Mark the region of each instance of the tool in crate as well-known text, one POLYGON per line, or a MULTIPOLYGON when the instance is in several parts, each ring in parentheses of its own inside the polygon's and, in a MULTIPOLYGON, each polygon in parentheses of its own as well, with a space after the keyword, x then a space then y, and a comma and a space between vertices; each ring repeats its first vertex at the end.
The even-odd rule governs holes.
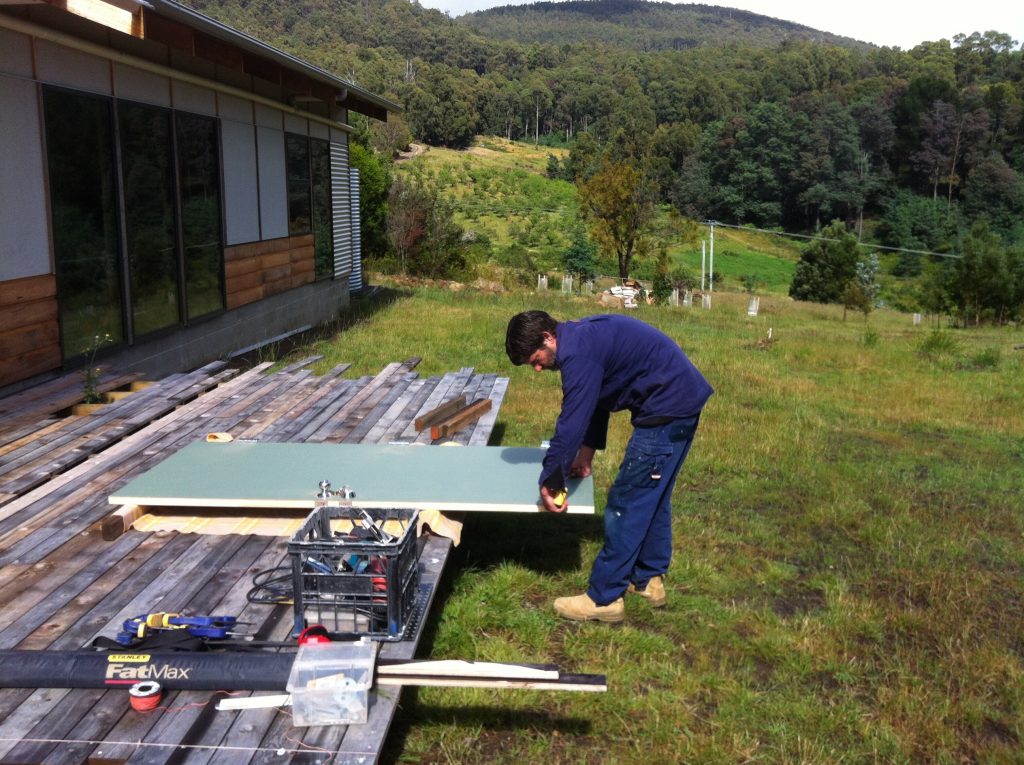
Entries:
POLYGON ((235 616, 185 616, 177 613, 155 612, 138 616, 124 621, 122 628, 115 639, 119 644, 129 647, 144 639, 154 631, 175 630, 184 630, 193 637, 212 639, 222 639, 240 634, 233 631, 238 623, 235 616))
POLYGON ((380 640, 402 640, 412 622, 419 594, 418 548, 416 540, 417 510, 409 508, 368 509, 354 508, 349 500, 355 495, 348 487, 336 492, 330 489, 329 481, 321 481, 317 506, 289 542, 288 549, 292 562, 292 588, 296 635, 309 624, 325 624, 330 633, 367 635, 380 640))

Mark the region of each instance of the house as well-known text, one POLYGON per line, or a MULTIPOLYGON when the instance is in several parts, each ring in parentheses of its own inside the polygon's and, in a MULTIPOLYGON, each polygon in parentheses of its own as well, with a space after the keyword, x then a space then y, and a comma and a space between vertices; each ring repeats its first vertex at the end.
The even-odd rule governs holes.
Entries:
POLYGON ((383 120, 399 106, 171 0, 0 0, 0 391, 10 391, 83 364, 99 337, 104 359, 122 369, 156 375, 191 368, 331 319, 348 305, 351 288, 360 286, 357 179, 348 162, 349 111, 383 120))

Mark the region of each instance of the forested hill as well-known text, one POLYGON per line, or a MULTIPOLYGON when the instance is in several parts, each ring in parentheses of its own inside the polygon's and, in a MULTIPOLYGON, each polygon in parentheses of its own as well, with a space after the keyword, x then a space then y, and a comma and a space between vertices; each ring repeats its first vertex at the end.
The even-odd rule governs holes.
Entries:
POLYGON ((640 51, 675 50, 729 43, 771 47, 790 39, 864 48, 866 44, 791 22, 727 7, 637 0, 573 0, 568 2, 542 2, 525 5, 499 7, 461 16, 457 21, 485 37, 525 44, 533 43, 561 45, 599 42, 640 51))
MULTIPOLYGON (((690 217, 808 232, 837 219, 889 246, 946 253, 959 251, 974 228, 1005 246, 1024 249, 1024 49, 1007 34, 967 30, 950 40, 924 41, 911 50, 795 39, 796 27, 735 11, 632 0, 603 0, 540 5, 454 18, 407 0, 186 0, 197 9, 403 105, 406 111, 374 129, 383 156, 409 140, 464 149, 480 134, 571 148, 570 162, 549 172, 573 181, 588 175, 604 157, 626 158, 658 197, 690 217), (532 27, 586 30, 589 17, 604 36, 584 42, 529 42, 532 27), (515 39, 487 38, 472 25, 487 20, 519 24, 515 39), (688 43, 643 51, 635 41, 658 32, 688 43), (615 28, 638 35, 629 48, 608 40, 615 28), (644 15, 692 20, 693 28, 665 21, 639 26, 644 15), (773 45, 753 33, 785 35, 773 45), (722 37, 712 42, 715 18, 722 37), (601 9, 635 9, 600 15, 601 9)), ((907 262, 905 272, 920 271, 919 263, 907 262)))

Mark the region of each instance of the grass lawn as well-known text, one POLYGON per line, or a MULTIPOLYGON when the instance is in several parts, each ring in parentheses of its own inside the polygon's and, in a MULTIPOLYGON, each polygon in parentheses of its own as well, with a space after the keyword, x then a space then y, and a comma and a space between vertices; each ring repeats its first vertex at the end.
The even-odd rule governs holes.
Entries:
MULTIPOLYGON (((630 599, 624 625, 562 623, 549 608, 553 597, 582 591, 601 539, 600 511, 630 430, 626 414, 613 416, 608 449, 595 460, 599 517, 470 515, 450 563, 425 650, 433 657, 556 663, 565 671, 607 674, 608 694, 446 689, 407 691, 385 756, 389 761, 443 763, 699 763, 1022 762, 1024 738, 1024 354, 1020 329, 945 330, 913 326, 909 316, 885 311, 843 321, 842 309, 763 296, 759 317, 746 317, 746 295, 715 292, 712 310, 642 307, 634 314, 675 336, 716 388, 675 493, 675 556, 668 579, 669 607, 657 613, 630 599)), ((563 319, 599 311, 591 301, 552 293, 487 295, 467 290, 393 289, 383 301, 357 303, 345 330, 318 342, 324 370, 343 360, 354 362, 353 374, 373 373, 390 361, 422 355, 422 375, 471 366, 512 378, 492 442, 535 446, 550 435, 560 400, 559 377, 512 367, 503 354, 504 323, 516 311, 538 306, 563 319)))

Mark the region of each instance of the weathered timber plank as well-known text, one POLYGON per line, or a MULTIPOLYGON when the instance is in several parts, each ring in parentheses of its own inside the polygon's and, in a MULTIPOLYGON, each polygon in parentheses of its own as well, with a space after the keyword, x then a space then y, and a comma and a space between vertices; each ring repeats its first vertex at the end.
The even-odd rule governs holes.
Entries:
POLYGON ((88 563, 88 556, 83 552, 96 543, 96 536, 93 532, 75 536, 47 559, 34 565, 16 564, 0 568, 0 612, 7 618, 8 612, 5 607, 25 589, 33 588, 40 578, 59 582, 64 578, 71 576, 88 563))
MULTIPOLYGON (((58 748, 62 749, 59 739, 71 734, 105 692, 97 689, 72 689, 62 700, 60 706, 37 718, 37 722, 28 732, 26 740, 15 745, 3 758, 5 763, 39 763, 58 748)), ((122 691, 123 702, 127 702, 127 693, 122 691)))
POLYGON ((27 650, 57 649, 78 650, 88 645, 95 636, 108 633, 113 625, 119 630, 124 619, 136 616, 139 612, 121 616, 119 610, 132 610, 131 602, 133 598, 159 603, 161 585, 155 583, 169 571, 175 572, 188 565, 190 549, 188 540, 180 541, 173 535, 164 535, 163 546, 155 546, 148 557, 129 555, 124 557, 75 597, 68 600, 60 609, 52 610, 47 620, 14 647, 27 650))
MULTIPOLYGON (((72 741, 66 741, 56 745, 46 758, 42 760, 41 765, 64 765, 89 762, 87 756, 89 751, 94 746, 88 741, 101 739, 115 722, 125 713, 129 704, 124 689, 97 692, 99 696, 95 704, 86 711, 79 723, 73 730, 72 741)), ((164 714, 163 710, 155 710, 149 715, 158 716, 164 714)), ((98 758, 93 763, 103 762, 98 758)))
POLYGON ((427 387, 428 382, 418 377, 410 383, 403 394, 381 415, 373 426, 359 441, 369 443, 377 443, 387 441, 390 430, 404 428, 408 418, 417 411, 431 391, 433 386, 427 387))
POLYGON ((66 689, 38 689, 34 691, 26 689, 1 689, 0 694, 0 758, 6 759, 5 755, 25 737, 25 732, 34 725, 43 709, 49 710, 59 704, 70 691, 66 689))
POLYGON ((321 412, 335 401, 355 394, 357 385, 355 381, 343 380, 330 380, 318 385, 312 385, 310 390, 301 390, 286 415, 281 417, 277 422, 271 423, 258 435, 261 440, 272 441, 284 441, 297 440, 298 436, 321 412))
MULTIPOLYGON (((39 650, 49 648, 75 650, 83 646, 85 634, 93 624, 108 624, 111 607, 128 597, 138 588, 144 587, 163 565, 174 561, 182 546, 173 539, 150 561, 151 567, 138 569, 130 577, 127 571, 111 570, 104 578, 109 586, 109 594, 90 592, 88 598, 82 597, 75 599, 70 608, 65 608, 61 615, 75 624, 75 628, 56 637, 58 630, 37 631, 17 645, 18 649, 39 650), (80 617, 83 611, 90 612, 86 617, 80 617), (100 597, 99 604, 89 610, 100 597)), ((0 756, 9 750, 13 742, 3 740, 13 735, 20 736, 40 718, 61 703, 68 691, 60 689, 42 689, 31 693, 11 689, 0 691, 0 717, 6 717, 0 725, 0 756)), ((106 589, 101 583, 99 590, 106 589)))
MULTIPOLYGON (((164 715, 144 738, 145 743, 178 742, 191 745, 199 743, 209 746, 228 745, 245 747, 249 745, 226 741, 223 737, 229 735, 230 729, 218 732, 209 730, 209 714, 204 705, 209 701, 213 703, 223 695, 199 691, 181 693, 166 701, 178 710, 172 715, 164 715)), ((244 571, 224 598, 200 611, 192 601, 188 609, 194 613, 212 613, 237 615, 240 622, 246 622, 246 629, 257 627, 262 632, 276 609, 266 605, 246 603, 246 594, 252 582, 244 571)), ((263 539, 264 549, 251 565, 251 572, 272 568, 279 564, 286 551, 284 540, 263 539)), ((145 749, 144 758, 141 751, 129 759, 153 765, 157 765, 181 758, 174 748, 145 749)), ((250 738, 255 734, 254 746, 278 710, 269 710, 261 730, 256 730, 258 719, 247 722, 249 729, 245 732, 250 738)), ((284 632, 271 629, 259 635, 260 639, 285 639, 291 618, 284 618, 284 632)), ((199 750, 189 753, 188 760, 205 760, 203 754, 214 750, 199 750)), ((232 723, 235 719, 229 714, 224 720, 232 723)))
POLYGON ((348 385, 338 389, 337 394, 325 398, 321 405, 313 407, 309 417, 303 418, 300 429, 288 431, 287 436, 274 440, 299 441, 305 442, 315 432, 334 417, 355 398, 372 378, 364 377, 354 381, 349 381, 348 385))
POLYGON ((489 397, 495 404, 490 412, 480 419, 468 440, 467 445, 474 446, 484 446, 488 443, 497 419, 501 404, 507 390, 508 378, 499 378, 494 381, 489 397))
MULTIPOLYGON (((434 382, 430 389, 430 393, 421 405, 421 409, 417 412, 415 416, 431 411, 452 397, 444 395, 449 391, 459 373, 449 372, 439 378, 431 378, 434 382)), ((409 421, 395 439, 405 443, 413 443, 419 434, 415 427, 415 421, 409 421)))
POLYGON ((5 493, 22 494, 40 485, 54 475, 75 465, 174 409, 184 396, 194 396, 218 383, 213 377, 197 381, 187 376, 180 376, 181 381, 160 383, 104 407, 104 413, 92 419, 86 417, 65 419, 55 428, 26 443, 23 449, 0 460, 0 475, 7 475, 0 487, 5 493))
POLYGON ((63 571, 58 571, 53 579, 38 581, 4 606, 5 626, 0 632, 0 646, 5 648, 15 646, 42 627, 48 620, 99 580, 127 556, 132 556, 121 569, 132 571, 134 566, 143 565, 147 557, 158 547, 158 543, 145 544, 142 535, 132 535, 110 545, 97 545, 96 555, 86 558, 88 565, 62 579, 63 571))
POLYGON ((237 431, 236 437, 241 439, 254 438, 262 435, 270 425, 287 417, 297 401, 311 390, 315 384, 311 378, 308 369, 282 380, 283 385, 277 396, 270 400, 262 407, 257 415, 248 418, 237 426, 237 431))
POLYGON ((338 437, 338 424, 358 421, 361 411, 363 415, 386 393, 388 388, 398 379, 414 366, 413 360, 403 362, 394 362, 388 365, 372 379, 342 407, 337 410, 334 416, 336 422, 324 422, 321 427, 309 434, 304 440, 313 443, 321 442, 338 437))
POLYGON ((391 407, 398 400, 402 397, 417 376, 415 372, 409 372, 392 387, 379 401, 372 409, 364 414, 360 413, 353 427, 346 429, 341 427, 328 440, 338 442, 357 443, 362 441, 379 420, 391 407))

